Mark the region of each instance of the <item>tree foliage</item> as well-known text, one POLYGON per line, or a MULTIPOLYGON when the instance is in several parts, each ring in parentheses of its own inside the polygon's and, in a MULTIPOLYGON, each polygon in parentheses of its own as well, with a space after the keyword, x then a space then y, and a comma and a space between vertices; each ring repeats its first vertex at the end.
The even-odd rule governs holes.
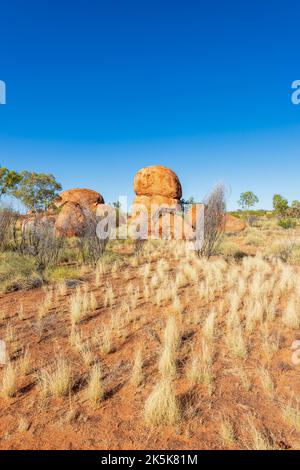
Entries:
POLYGON ((27 208, 36 212, 45 211, 47 210, 58 193, 62 188, 55 178, 52 174, 36 173, 34 172, 25 171, 21 172, 21 178, 16 187, 10 193, 20 200, 27 208))
POLYGON ((0 167, 0 198, 11 190, 16 187, 17 184, 21 181, 22 177, 22 176, 13 170, 10 170, 4 167, 0 167))
POLYGON ((259 202, 259 200, 257 196, 251 191, 247 191, 242 193, 241 192, 240 198, 238 202, 239 206, 243 209, 249 209, 259 202))
POLYGON ((280 195, 281 194, 275 194, 273 197, 273 207, 275 214, 276 214, 280 217, 284 217, 288 214, 289 210, 288 200, 280 195))
POLYGON ((300 216, 300 201, 296 200, 293 200, 291 204, 291 211, 293 216, 297 218, 299 218, 300 216))

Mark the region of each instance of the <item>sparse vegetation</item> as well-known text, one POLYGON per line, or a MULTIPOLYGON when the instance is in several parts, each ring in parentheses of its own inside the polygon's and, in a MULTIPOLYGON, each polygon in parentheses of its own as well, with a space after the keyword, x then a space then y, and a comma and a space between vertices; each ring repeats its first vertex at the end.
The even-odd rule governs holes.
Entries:
MULTIPOLYGON (((197 432, 208 424, 214 433, 209 435, 215 445, 227 448, 272 449, 284 438, 292 448, 296 448, 300 432, 297 400, 287 394, 283 370, 287 370, 291 381, 296 372, 291 365, 282 362, 284 350, 289 345, 282 338, 295 339, 300 325, 298 312, 300 276, 296 255, 299 244, 295 234, 291 235, 277 226, 260 220, 262 224, 248 229, 238 237, 226 235, 224 244, 233 244, 232 254, 224 253, 221 245, 217 255, 207 258, 188 251, 178 242, 146 242, 137 262, 132 246, 128 244, 130 262, 106 252, 93 270, 90 266, 71 265, 47 271, 42 289, 16 293, 16 302, 12 304, 1 303, 0 317, 10 361, 0 372, 2 384, 1 393, 6 398, 22 396, 22 403, 27 404, 32 389, 38 391, 36 402, 44 417, 49 413, 51 400, 59 397, 60 405, 69 414, 69 403, 72 402, 72 416, 67 422, 81 426, 74 403, 97 416, 100 411, 109 423, 112 407, 127 406, 120 413, 129 413, 133 422, 143 416, 140 427, 155 428, 155 435, 164 442, 163 427, 168 426, 172 434, 180 427, 189 435, 193 446, 197 445, 197 432), (246 404, 240 407, 239 402, 245 403, 259 395, 254 417, 246 404), (276 426, 265 418, 268 411, 276 418, 276 426), (241 259, 234 256, 241 248, 246 251, 241 259), (218 415, 212 409, 218 396, 218 415), (294 437, 290 433, 291 427, 297 431, 294 437), (30 353, 26 339, 30 337, 30 353), (280 404, 280 408, 275 404, 274 396, 280 404), (240 420, 235 417, 245 412, 240 420)), ((14 260, 27 277, 37 267, 33 258, 16 253, 5 252, 0 255, 7 262, 0 269, 6 279, 14 279, 14 260)), ((31 422, 31 411, 20 405, 27 424, 31 422)), ((123 422, 122 415, 115 418, 119 424, 123 422)))

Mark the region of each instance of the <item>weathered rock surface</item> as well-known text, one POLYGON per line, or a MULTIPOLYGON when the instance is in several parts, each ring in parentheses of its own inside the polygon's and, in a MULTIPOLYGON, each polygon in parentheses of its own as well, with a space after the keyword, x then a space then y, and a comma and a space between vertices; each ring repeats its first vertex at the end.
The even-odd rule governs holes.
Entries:
POLYGON ((225 232, 228 233, 232 233, 239 232, 243 231, 246 227, 246 222, 243 220, 239 218, 227 213, 225 217, 225 232))
POLYGON ((57 235, 68 237, 79 236, 83 233, 88 216, 90 212, 96 213, 99 206, 104 205, 104 200, 101 194, 93 190, 82 188, 76 188, 68 190, 62 192, 54 201, 54 206, 61 208, 60 212, 56 220, 55 227, 57 235))
POLYGON ((64 204, 64 205, 56 220, 55 227, 57 235, 60 236, 69 237, 80 236, 84 230, 86 221, 87 214, 84 212, 84 208, 77 204, 72 202, 68 202, 64 204))
POLYGON ((182 195, 182 190, 180 182, 176 174, 170 169, 161 165, 142 168, 135 176, 134 181, 134 190, 136 194, 132 208, 132 224, 139 225, 141 222, 145 228, 145 224, 144 220, 148 217, 148 235, 154 238, 181 239, 192 239, 192 229, 184 220, 178 212, 181 211, 180 199, 182 195))
POLYGON ((104 199, 101 194, 93 190, 88 189, 84 188, 73 188, 75 189, 66 190, 61 193, 54 201, 55 207, 60 207, 69 202, 77 204, 81 206, 86 206, 92 210, 96 208, 100 204, 104 204, 104 199))
POLYGON ((137 172, 134 178, 134 190, 137 196, 164 196, 168 198, 180 199, 182 196, 182 190, 180 182, 175 172, 168 168, 160 165, 155 166, 151 166, 143 168, 137 172))

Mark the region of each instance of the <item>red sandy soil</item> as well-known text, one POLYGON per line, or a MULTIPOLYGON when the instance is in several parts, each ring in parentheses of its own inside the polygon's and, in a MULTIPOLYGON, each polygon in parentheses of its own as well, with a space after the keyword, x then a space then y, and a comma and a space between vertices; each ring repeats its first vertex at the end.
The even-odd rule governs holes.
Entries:
MULTIPOLYGON (((87 376, 89 368, 70 344, 69 298, 74 289, 68 288, 66 296, 56 301, 44 320, 42 337, 38 334, 36 324, 37 309, 46 293, 41 289, 5 294, 0 297, 0 311, 6 313, 0 323, 0 338, 5 336, 7 325, 13 329, 12 360, 16 364, 24 346, 30 347, 31 369, 27 376, 18 378, 18 389, 14 398, 0 398, 0 449, 211 449, 226 448, 219 436, 220 416, 227 416, 233 424, 236 440, 230 447, 234 449, 245 448, 249 439, 247 428, 247 416, 251 415, 258 428, 273 447, 281 449, 298 448, 300 434, 283 420, 280 408, 282 402, 287 402, 292 393, 300 395, 299 366, 292 365, 290 346, 293 340, 300 336, 300 331, 292 332, 283 328, 281 333, 280 348, 271 361, 270 370, 276 385, 276 392, 272 398, 268 397, 255 380, 250 391, 244 391, 237 376, 232 373, 234 363, 227 354, 221 339, 216 339, 217 346, 214 364, 215 386, 211 397, 203 385, 191 386, 185 377, 184 370, 194 344, 201 341, 201 330, 183 319, 182 341, 178 357, 178 376, 174 383, 183 416, 177 426, 151 430, 145 426, 143 414, 144 403, 158 378, 157 366, 165 321, 171 311, 171 302, 165 302, 159 307, 141 297, 134 312, 134 320, 122 329, 122 334, 114 337, 114 352, 105 355, 95 349, 95 356, 101 363, 105 392, 105 398, 96 408, 87 400, 85 394, 87 376), (41 395, 36 377, 39 370, 50 365, 57 353, 61 353, 72 363, 73 377, 73 386, 69 397, 60 398, 45 397, 41 395), (138 347, 143 347, 144 373, 145 379, 141 388, 129 384, 134 355, 138 347), (25 318, 21 321, 16 314, 21 303, 24 307, 25 318)), ((122 303, 126 298, 126 288, 129 282, 142 286, 138 269, 128 265, 129 279, 124 278, 124 266, 113 278, 110 273, 103 275, 100 287, 95 287, 91 273, 86 279, 90 290, 94 292, 99 302, 98 310, 79 326, 85 339, 95 334, 96 329, 107 323, 112 312, 118 312, 122 303), (102 303, 107 282, 112 283, 116 296, 116 304, 111 308, 105 308, 102 303)), ((195 286, 189 285, 181 289, 180 297, 185 307, 183 317, 198 315, 200 320, 207 315, 208 305, 199 300, 195 286)), ((255 373, 263 358, 258 333, 253 336, 250 353, 243 366, 249 374, 255 373)), ((176 262, 171 269, 176 272, 176 262)))

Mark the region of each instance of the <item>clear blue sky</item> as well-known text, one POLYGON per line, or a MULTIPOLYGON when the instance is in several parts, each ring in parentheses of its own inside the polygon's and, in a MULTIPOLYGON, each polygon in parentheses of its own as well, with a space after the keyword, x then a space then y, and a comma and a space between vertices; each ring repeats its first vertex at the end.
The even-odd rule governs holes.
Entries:
POLYGON ((65 189, 72 187, 88 187, 100 191, 107 201, 116 200, 121 193, 133 198, 132 182, 135 172, 144 165, 163 164, 175 169, 181 179, 185 197, 193 196, 200 201, 214 183, 223 181, 229 189, 229 208, 234 209, 241 191, 251 189, 260 197, 259 207, 271 208, 272 194, 278 191, 290 199, 300 198, 300 106, 291 105, 291 83, 300 78, 300 3, 295 1, 255 0, 234 1, 100 0, 57 1, 9 0, 1 2, 0 55, 0 78, 7 84, 7 104, 0 107, 0 164, 11 168, 54 173, 65 189))

